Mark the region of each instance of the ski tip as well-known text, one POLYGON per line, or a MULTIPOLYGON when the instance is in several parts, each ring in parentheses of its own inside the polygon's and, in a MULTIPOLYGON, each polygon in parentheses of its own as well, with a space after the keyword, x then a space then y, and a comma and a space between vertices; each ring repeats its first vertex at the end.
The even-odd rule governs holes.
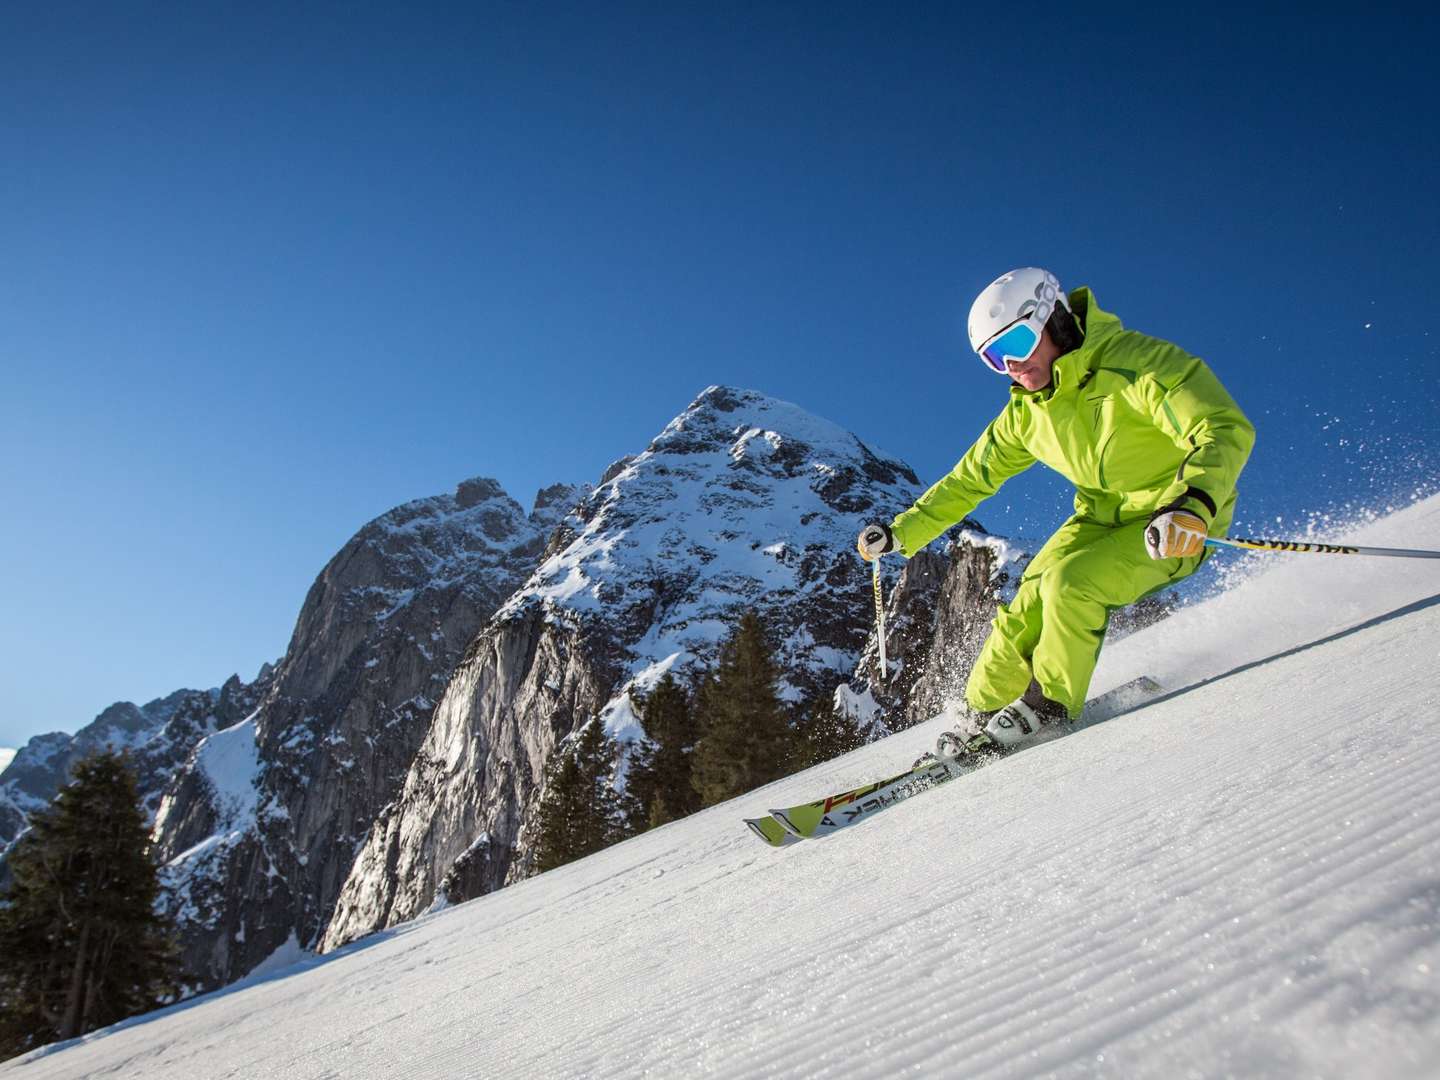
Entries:
POLYGON ((763 818, 751 819, 745 819, 745 824, 755 835, 772 847, 782 847, 801 839, 787 832, 775 818, 767 816, 763 818))
POLYGON ((786 810, 782 809, 773 809, 769 811, 770 817, 788 834, 800 840, 806 837, 791 820, 786 810))

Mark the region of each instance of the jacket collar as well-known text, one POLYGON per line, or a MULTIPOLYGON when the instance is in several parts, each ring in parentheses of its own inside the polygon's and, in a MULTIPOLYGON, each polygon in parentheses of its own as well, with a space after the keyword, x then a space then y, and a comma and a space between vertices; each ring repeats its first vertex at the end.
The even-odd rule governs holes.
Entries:
POLYGON ((1085 382, 1094 368, 1101 343, 1124 328, 1118 317, 1099 308, 1090 289, 1082 286, 1069 293, 1071 308, 1084 333, 1084 340, 1080 347, 1058 358, 1054 364, 1051 384, 1039 390, 1029 391, 1012 382, 1011 391, 1013 396, 1043 399, 1073 391, 1085 382))

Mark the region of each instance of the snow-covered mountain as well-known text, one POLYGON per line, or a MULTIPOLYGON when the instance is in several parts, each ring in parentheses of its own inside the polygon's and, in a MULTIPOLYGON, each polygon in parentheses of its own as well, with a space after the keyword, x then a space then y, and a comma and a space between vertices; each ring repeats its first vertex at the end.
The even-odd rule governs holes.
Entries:
POLYGON ((919 482, 909 467, 867 446, 852 434, 793 405, 754 392, 710 386, 638 455, 615 464, 561 525, 538 569, 483 629, 447 688, 397 799, 379 818, 359 852, 322 945, 332 949, 358 936, 413 917, 434 906, 480 895, 526 875, 533 844, 528 831, 545 763, 557 742, 595 715, 622 740, 639 732, 628 693, 653 685, 666 671, 684 675, 713 661, 719 643, 747 607, 761 614, 776 642, 791 699, 827 692, 853 671, 869 632, 868 577, 852 549, 855 529, 869 517, 891 515, 919 495, 919 482))
MULTIPOLYGON (((1095 691, 1148 672, 1171 693, 1128 714, 1032 748, 827 839, 771 850, 743 829, 741 818, 891 773, 931 743, 945 716, 558 870, 207 998, 0 1067, 0 1075, 40 1079, 95 1075, 305 1077, 756 1075, 1126 1076, 1421 1077, 1440 1075, 1440 801, 1440 664, 1440 564, 1378 559, 1220 554, 1256 569, 1248 581, 1106 648, 1095 691)), ((1357 543, 1440 547, 1440 497, 1352 533, 1357 543)))
POLYGON ((15 756, 16 750, 12 748, 0 748, 0 773, 3 773, 15 756))
POLYGON ((557 521, 586 490, 560 485, 543 490, 529 514, 491 479, 463 481, 454 493, 406 503, 364 526, 322 570, 305 600, 291 641, 262 702, 199 744, 169 785, 156 814, 154 833, 172 913, 180 920, 183 964, 198 988, 217 987, 249 971, 268 957, 313 941, 323 930, 356 851, 380 808, 393 798, 427 729, 433 705, 477 630, 528 575, 557 521))
POLYGON ((68 783, 72 766, 82 758, 100 749, 130 752, 147 815, 153 818, 166 785, 202 739, 239 721, 253 710, 270 687, 274 668, 265 664, 255 679, 247 683, 234 676, 221 687, 208 690, 181 690, 141 706, 121 701, 104 710, 96 719, 73 735, 54 733, 34 737, 14 754, 0 776, 0 849, 15 838, 24 827, 29 814, 49 804, 61 787, 68 783))

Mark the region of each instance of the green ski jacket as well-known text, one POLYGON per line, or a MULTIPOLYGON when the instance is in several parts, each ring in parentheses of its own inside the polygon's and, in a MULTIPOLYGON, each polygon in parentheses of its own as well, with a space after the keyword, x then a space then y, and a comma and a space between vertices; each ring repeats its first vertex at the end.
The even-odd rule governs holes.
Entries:
POLYGON ((1040 460, 1075 484, 1074 516, 1081 521, 1117 526, 1150 516, 1157 508, 1181 502, 1208 521, 1211 535, 1222 536, 1232 517, 1237 479, 1254 443, 1254 427, 1204 362, 1170 343, 1124 328, 1117 317, 1098 308, 1088 287, 1070 293, 1071 308, 1085 333, 1083 346, 1056 359, 1050 386, 1033 392, 1012 385, 1010 402, 951 471, 894 520, 891 527, 900 549, 907 559, 997 491, 1005 481, 1040 460))

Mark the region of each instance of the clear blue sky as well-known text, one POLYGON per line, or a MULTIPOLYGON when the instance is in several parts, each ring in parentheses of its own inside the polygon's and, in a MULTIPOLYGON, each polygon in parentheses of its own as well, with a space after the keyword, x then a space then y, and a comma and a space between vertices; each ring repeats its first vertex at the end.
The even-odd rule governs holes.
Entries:
MULTIPOLYGON (((1378 504, 1435 476, 1440 440, 1440 340, 1433 329, 1440 222, 1435 13, 1414 5, 1345 18, 1156 8, 831 5, 237 5, 12 3, 0 15, 0 730, 0 746, 85 723, 110 702, 212 685, 281 655, 312 577, 359 525, 399 503, 490 474, 527 505, 542 484, 595 479, 609 461, 640 448, 706 384, 733 383, 792 400, 908 460, 927 482, 948 468, 1002 402, 1006 385, 967 352, 962 321, 974 292, 1012 265, 1044 264, 1135 326, 1208 358, 1261 428, 1238 519, 1256 530, 1299 526, 1311 511, 1378 504)), ((1066 488, 1033 469, 979 512, 993 529, 1043 535, 1067 509, 1066 488)))

